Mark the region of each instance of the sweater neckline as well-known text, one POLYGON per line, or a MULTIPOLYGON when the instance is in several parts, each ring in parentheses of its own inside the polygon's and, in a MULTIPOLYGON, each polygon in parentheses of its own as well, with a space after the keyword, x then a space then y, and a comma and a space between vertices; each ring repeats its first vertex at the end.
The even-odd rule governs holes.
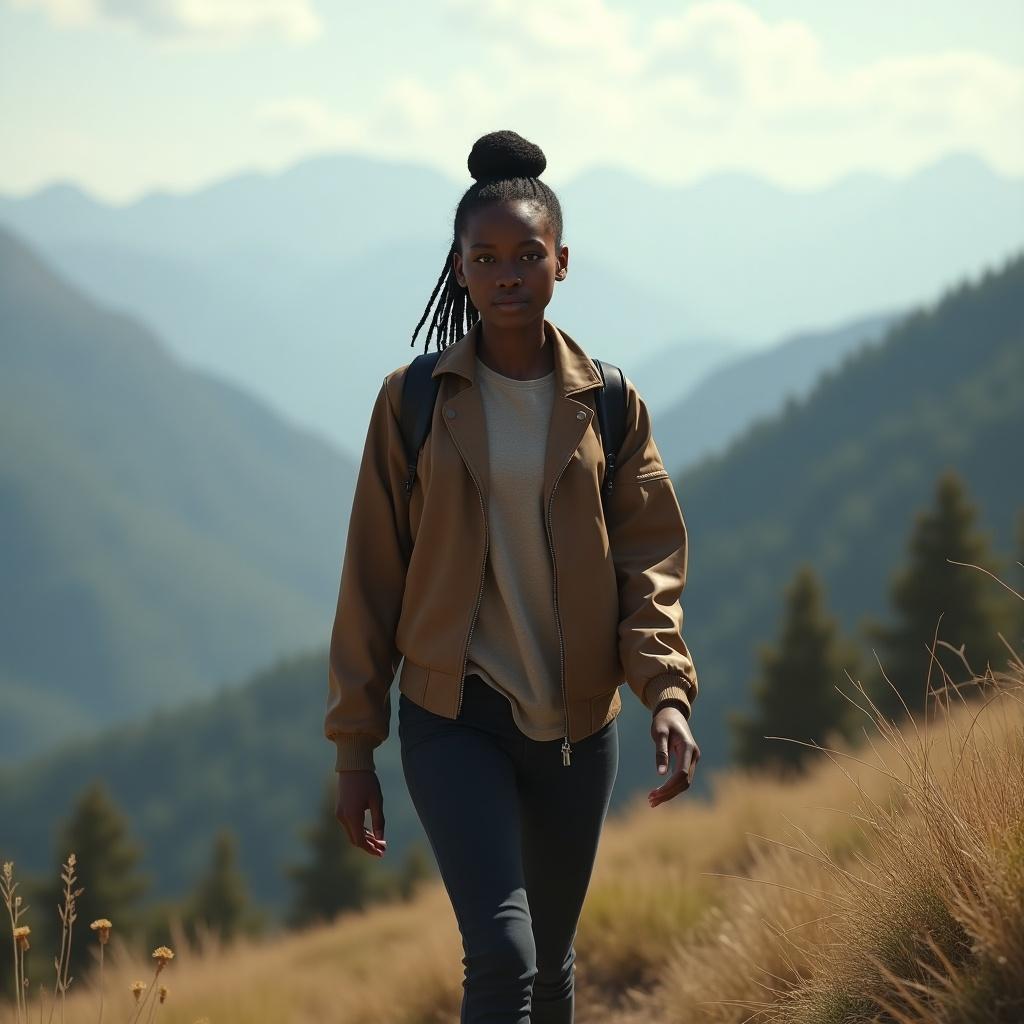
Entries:
POLYGON ((514 388, 531 389, 543 387, 553 382, 555 374, 554 369, 542 376, 537 378, 522 379, 512 378, 500 373, 487 365, 476 354, 475 359, 477 370, 490 380, 501 385, 514 388))

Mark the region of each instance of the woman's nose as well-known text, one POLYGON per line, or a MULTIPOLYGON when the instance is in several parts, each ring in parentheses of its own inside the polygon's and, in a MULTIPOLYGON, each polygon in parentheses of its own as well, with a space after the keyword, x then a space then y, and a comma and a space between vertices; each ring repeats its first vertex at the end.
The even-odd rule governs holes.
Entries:
POLYGON ((522 273, 517 269, 504 269, 500 270, 497 280, 499 285, 510 287, 516 287, 522 285, 522 273))

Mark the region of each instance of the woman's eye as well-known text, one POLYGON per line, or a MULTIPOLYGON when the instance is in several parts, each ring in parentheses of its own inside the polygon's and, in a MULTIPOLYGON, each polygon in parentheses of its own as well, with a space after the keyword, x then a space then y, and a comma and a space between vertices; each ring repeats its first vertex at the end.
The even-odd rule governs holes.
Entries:
MULTIPOLYGON (((543 259, 545 255, 538 253, 526 253, 520 258, 533 262, 543 259)), ((473 262, 493 262, 494 258, 491 254, 483 253, 474 257, 473 262)))

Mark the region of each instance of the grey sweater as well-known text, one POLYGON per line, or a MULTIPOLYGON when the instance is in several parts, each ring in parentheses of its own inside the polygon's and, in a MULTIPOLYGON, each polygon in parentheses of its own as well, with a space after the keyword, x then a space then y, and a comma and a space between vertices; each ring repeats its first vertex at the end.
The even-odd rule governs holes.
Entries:
POLYGON ((536 740, 554 740, 564 735, 559 643, 554 608, 552 567, 546 532, 542 495, 542 479, 548 431, 556 383, 554 372, 532 380, 516 380, 494 371, 476 357, 476 379, 485 412, 490 468, 488 520, 490 543, 482 598, 468 653, 466 673, 475 673, 509 699, 515 722, 523 733, 536 740))

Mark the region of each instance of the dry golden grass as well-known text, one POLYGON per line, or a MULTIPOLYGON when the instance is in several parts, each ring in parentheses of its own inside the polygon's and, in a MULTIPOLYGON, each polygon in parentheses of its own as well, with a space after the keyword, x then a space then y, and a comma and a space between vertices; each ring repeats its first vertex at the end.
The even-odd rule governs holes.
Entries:
MULTIPOLYGON (((857 747, 828 744, 804 778, 786 784, 750 771, 718 775, 709 801, 681 797, 652 811, 643 799, 607 826, 577 939, 577 1020, 583 1024, 675 1024, 683 1021, 854 1024, 861 1022, 991 1024, 1024 1019, 1024 665, 1017 660, 1008 673, 977 677, 972 695, 947 688, 923 719, 895 728, 864 704, 864 743, 857 747)), ((170 993, 153 1017, 164 1024, 332 1024, 440 1024, 457 1020, 461 995, 461 944, 446 892, 437 882, 408 904, 377 907, 301 933, 192 951, 176 933, 177 957, 161 977, 170 993)), ((152 969, 112 941, 104 973, 106 1020, 129 1021, 134 1002, 130 983, 152 969)), ((67 1024, 96 1020, 97 980, 67 993, 67 1024)), ((856 686, 850 699, 866 700, 856 686)), ((16 1024, 10 1011, 0 1024, 16 1024)))
MULTIPOLYGON (((1024 675, 1019 666, 1010 674, 989 678, 985 700, 943 709, 939 719, 895 730, 883 724, 867 749, 839 754, 799 783, 773 793, 765 781, 732 774, 715 802, 721 814, 729 814, 737 836, 746 831, 763 836, 747 849, 741 877, 732 879, 732 890, 720 889, 699 924, 671 937, 660 965, 616 1001, 619 1011, 591 1018, 626 1024, 684 1021, 849 1024, 860 1022, 991 1024, 1024 1021, 1024 675), (830 818, 826 807, 846 805, 830 818)), ((700 817, 681 812, 677 834, 690 834, 700 817)), ((729 828, 719 819, 717 839, 727 839, 729 828)))

